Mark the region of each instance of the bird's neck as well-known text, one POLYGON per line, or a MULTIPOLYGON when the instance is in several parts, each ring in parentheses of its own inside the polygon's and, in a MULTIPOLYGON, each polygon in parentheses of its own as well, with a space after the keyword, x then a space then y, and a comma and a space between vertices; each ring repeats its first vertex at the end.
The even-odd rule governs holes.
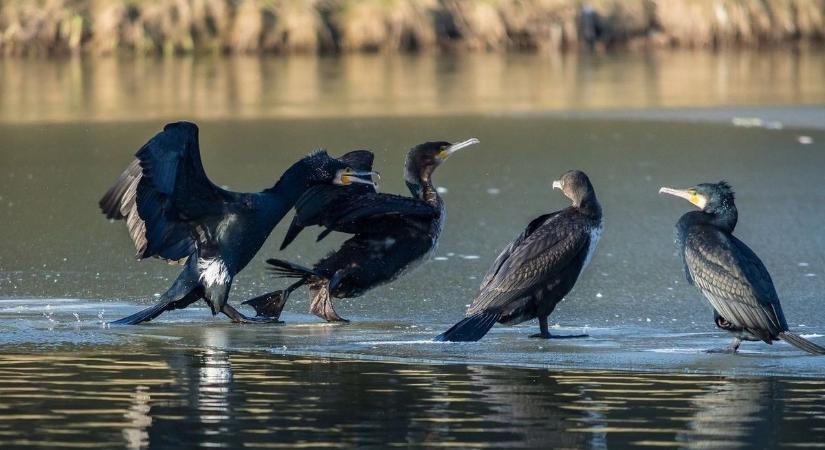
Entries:
POLYGON ((261 193, 266 211, 267 215, 274 222, 273 226, 281 220, 295 204, 300 197, 310 186, 308 179, 308 171, 303 162, 299 161, 288 169, 274 186, 265 190, 261 193))
POLYGON ((424 177, 416 177, 415 181, 407 180, 406 181, 407 186, 413 197, 435 206, 439 206, 441 202, 441 198, 438 194, 437 190, 433 184, 430 177, 422 178, 424 177))
POLYGON ((602 215, 602 210, 601 206, 596 197, 592 191, 589 193, 576 204, 572 205, 584 214, 595 219, 601 219, 602 215))
POLYGON ((692 211, 687 213, 682 216, 677 224, 677 243, 682 243, 687 232, 692 226, 701 225, 710 226, 729 234, 732 234, 737 222, 737 213, 735 207, 728 209, 724 212, 692 211))
POLYGON ((729 234, 733 233, 738 220, 738 213, 734 205, 715 205, 711 207, 707 207, 702 211, 695 211, 684 215, 683 218, 686 222, 685 225, 701 224, 711 226, 729 234))

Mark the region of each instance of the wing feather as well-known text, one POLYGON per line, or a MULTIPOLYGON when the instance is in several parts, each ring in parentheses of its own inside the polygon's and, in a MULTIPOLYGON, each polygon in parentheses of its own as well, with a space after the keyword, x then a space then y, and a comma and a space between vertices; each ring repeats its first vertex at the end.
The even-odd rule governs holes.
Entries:
POLYGON ((488 273, 476 298, 468 310, 468 315, 484 310, 509 307, 510 303, 517 302, 541 287, 559 283, 571 271, 580 272, 589 250, 590 234, 581 224, 563 220, 565 215, 556 213, 541 220, 544 216, 531 223, 527 228, 502 254, 494 264, 495 274, 488 273))
POLYGON ((137 251, 136 258, 156 257, 172 262, 183 263, 194 250, 196 245, 189 221, 208 215, 222 212, 221 202, 228 193, 214 185, 207 177, 203 168, 198 147, 198 129, 193 123, 179 122, 167 125, 138 151, 135 158, 99 202, 102 211, 109 219, 125 219, 129 233, 137 251))
MULTIPOLYGON (((357 199, 360 195, 376 193, 375 187, 368 184, 356 184, 344 186, 319 185, 310 188, 299 198, 295 205, 296 212, 281 245, 281 250, 287 247, 305 227, 316 225, 325 226, 334 224, 340 207, 357 199)), ((374 157, 373 153, 367 150, 354 150, 343 155, 338 159, 354 169, 360 171, 372 171, 374 157)))

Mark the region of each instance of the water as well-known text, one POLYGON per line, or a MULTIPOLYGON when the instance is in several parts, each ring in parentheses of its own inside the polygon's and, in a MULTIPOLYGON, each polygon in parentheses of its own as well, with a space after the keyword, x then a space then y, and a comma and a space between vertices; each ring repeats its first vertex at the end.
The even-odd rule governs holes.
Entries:
MULTIPOLYGON (((542 58, 504 67, 490 89, 457 89, 463 83, 487 83, 491 74, 477 69, 504 56, 479 54, 423 79, 409 74, 412 92, 395 80, 408 70, 370 71, 382 87, 370 92, 359 78, 326 73, 330 67, 365 64, 355 59, 315 61, 307 82, 318 89, 305 100, 288 100, 305 89, 277 78, 272 94, 244 96, 249 83, 233 81, 239 96, 229 96, 220 83, 211 96, 195 74, 174 100, 163 95, 182 64, 203 75, 211 63, 221 70, 206 79, 222 80, 238 64, 253 64, 266 81, 301 61, 239 60, 206 63, 193 60, 0 63, 6 76, 0 85, 0 328, 0 447, 28 446, 174 447, 186 442, 232 447, 437 445, 595 448, 635 446, 732 447, 820 444, 824 437, 825 359, 808 356, 785 344, 744 343, 741 356, 707 355, 702 350, 726 345, 729 337, 716 331, 706 302, 685 281, 673 242, 673 225, 689 204, 657 194, 658 188, 726 179, 736 188, 740 219, 736 234, 754 248, 771 272, 791 328, 820 343, 825 342, 825 238, 823 234, 825 113, 821 54, 687 55, 565 60, 558 87, 518 106, 506 99, 503 81, 527 74, 513 89, 517 100, 551 63, 542 58), (237 326, 211 316, 204 305, 168 313, 146 326, 109 328, 103 323, 143 308, 168 287, 180 269, 153 261, 136 262, 124 224, 106 222, 95 204, 130 159, 167 118, 195 117, 200 124, 203 161, 211 180, 235 190, 258 190, 272 185, 284 168, 313 148, 326 147, 335 155, 357 147, 373 149, 384 192, 405 192, 400 172, 407 147, 424 140, 479 138, 482 143, 451 158, 433 177, 444 193, 448 216, 436 258, 397 281, 335 306, 353 324, 328 326, 309 314, 305 291, 293 293, 281 325, 237 326), (537 324, 495 328, 481 343, 445 344, 428 340, 459 319, 496 254, 535 216, 566 206, 566 199, 549 188, 552 180, 571 167, 589 173, 605 211, 605 232, 588 271, 550 319, 559 334, 589 333, 588 339, 544 341, 528 339, 537 324), (173 65, 169 72, 137 71, 132 85, 148 85, 146 92, 120 90, 120 70, 136 71, 140 66, 173 65), (676 78, 662 60, 699 68, 686 86, 662 88, 676 78), (567 96, 573 104, 555 102, 575 79, 587 95, 567 96), (36 95, 29 78, 53 74, 36 95), (793 63, 795 70, 764 66, 765 61, 793 63), (66 77, 77 80, 76 89, 62 90, 66 77)), ((266 274, 263 260, 272 256, 309 264, 342 241, 337 235, 315 245, 315 229, 306 230, 285 252, 277 252, 287 219, 236 282, 229 301, 234 303, 280 286, 266 274)), ((442 67, 444 59, 390 60, 380 67, 442 67)))
POLYGON ((205 329, 183 325, 176 328, 186 348, 156 339, 134 339, 129 348, 104 346, 79 350, 58 348, 44 356, 17 352, 0 355, 0 447, 134 448, 157 447, 291 448, 356 447, 571 448, 643 447, 730 448, 790 446, 819 442, 825 433, 825 381, 808 379, 736 378, 700 375, 657 375, 573 370, 563 372, 470 365, 424 365, 294 357, 275 358, 265 353, 228 350, 225 346, 243 333, 238 327, 215 326, 205 329))

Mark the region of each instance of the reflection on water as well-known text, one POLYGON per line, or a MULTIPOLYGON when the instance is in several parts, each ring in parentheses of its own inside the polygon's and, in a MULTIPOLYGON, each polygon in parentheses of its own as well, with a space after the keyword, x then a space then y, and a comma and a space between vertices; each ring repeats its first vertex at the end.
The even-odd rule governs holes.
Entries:
POLYGON ((77 58, 59 61, 0 59, 0 122, 47 121, 125 120, 178 117, 203 118, 230 118, 417 115, 454 113, 606 108, 789 104, 821 104, 825 99, 825 56, 821 50, 790 51, 780 50, 763 52, 748 51, 724 53, 678 51, 600 55, 583 54, 547 55, 494 54, 393 56, 379 55, 353 55, 337 58, 328 57, 142 58, 77 58))
POLYGON ((769 416, 763 414, 763 409, 769 406, 765 400, 772 398, 771 391, 772 385, 766 379, 740 380, 736 382, 728 381, 713 388, 707 393, 696 397, 692 402, 699 408, 690 423, 691 432, 679 438, 692 448, 707 448, 713 446, 715 441, 724 440, 738 442, 749 436, 757 437, 761 430, 772 430, 776 424, 761 423, 768 421, 769 416))
POLYGON ((277 357, 270 354, 218 350, 209 340, 223 338, 206 334, 202 347, 183 351, 105 348, 93 353, 54 352, 33 357, 23 353, 0 354, 0 447, 57 446, 91 448, 172 448, 200 446, 235 448, 351 447, 408 446, 418 444, 459 447, 616 448, 647 446, 720 447, 733 448, 816 445, 825 439, 825 380, 633 374, 587 371, 555 371, 460 365, 435 366, 277 357))

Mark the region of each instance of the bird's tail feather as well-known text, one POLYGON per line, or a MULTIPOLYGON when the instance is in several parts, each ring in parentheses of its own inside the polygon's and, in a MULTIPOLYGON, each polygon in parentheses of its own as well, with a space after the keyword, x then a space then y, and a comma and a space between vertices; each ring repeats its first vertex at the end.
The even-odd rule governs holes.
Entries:
POLYGON ((481 312, 465 318, 443 333, 434 338, 435 341, 468 342, 480 341, 500 318, 500 313, 492 312, 481 312))
POLYGON ((278 278, 308 278, 314 276, 321 276, 313 270, 287 261, 276 259, 269 259, 266 261, 271 267, 268 269, 278 278))
POLYGON ((825 355, 825 347, 820 346, 810 341, 788 331, 786 331, 779 334, 779 338, 788 343, 802 350, 815 355, 825 355))
POLYGON ((170 307, 169 303, 162 302, 131 315, 108 323, 116 325, 135 325, 144 322, 150 321, 160 315, 170 307))

